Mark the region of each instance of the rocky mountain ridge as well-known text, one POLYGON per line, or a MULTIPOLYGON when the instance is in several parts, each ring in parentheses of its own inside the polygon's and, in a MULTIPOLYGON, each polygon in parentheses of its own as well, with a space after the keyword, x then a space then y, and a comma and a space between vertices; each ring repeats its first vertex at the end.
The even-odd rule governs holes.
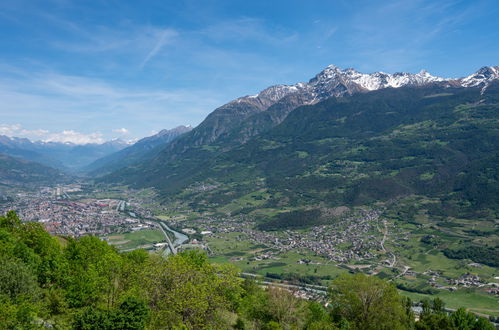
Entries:
POLYGON ((352 68, 342 69, 334 65, 330 65, 306 83, 302 82, 292 85, 275 85, 265 89, 257 94, 238 98, 216 109, 197 127, 191 132, 168 146, 165 150, 164 154, 173 159, 194 147, 213 143, 225 150, 244 143, 252 137, 257 135, 282 122, 291 111, 299 106, 315 104, 331 97, 340 97, 357 93, 363 93, 386 88, 398 88, 406 86, 421 87, 436 84, 446 87, 471 87, 482 86, 486 88, 490 82, 499 79, 499 66, 483 67, 475 73, 463 78, 443 78, 434 76, 423 70, 416 74, 401 72, 392 74, 381 72, 367 74, 359 72, 352 68))
POLYGON ((352 68, 342 69, 334 65, 330 65, 306 83, 301 82, 294 85, 276 85, 268 88, 255 95, 246 96, 237 99, 232 102, 252 102, 251 100, 257 99, 263 104, 274 103, 291 94, 296 93, 308 94, 311 103, 316 103, 326 98, 334 96, 338 97, 347 94, 377 90, 384 88, 399 88, 405 86, 422 86, 434 83, 444 83, 453 87, 473 87, 481 85, 485 86, 494 80, 499 79, 499 66, 485 66, 481 68, 476 72, 466 77, 458 78, 444 78, 431 75, 426 70, 422 70, 418 73, 414 74, 405 72, 398 72, 391 74, 383 72, 376 72, 368 74, 360 72, 352 68))

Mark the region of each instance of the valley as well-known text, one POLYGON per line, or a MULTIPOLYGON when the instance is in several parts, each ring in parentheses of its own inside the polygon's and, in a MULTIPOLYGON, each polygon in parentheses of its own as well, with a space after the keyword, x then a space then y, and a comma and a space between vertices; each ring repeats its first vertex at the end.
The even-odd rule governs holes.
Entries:
MULTIPOLYGON (((476 314, 499 317, 499 229, 497 196, 499 73, 498 67, 485 67, 465 78, 446 80, 427 74, 362 74, 354 70, 330 66, 306 83, 272 86, 256 95, 241 97, 216 109, 197 127, 184 126, 162 131, 80 166, 78 174, 53 169, 26 159, 22 160, 9 156, 0 159, 8 170, 1 177, 0 215, 14 209, 24 221, 41 223, 49 232, 62 238, 95 236, 123 253, 141 249, 164 257, 188 250, 200 250, 207 254, 210 261, 221 266, 231 264, 240 269, 240 276, 253 278, 266 287, 271 284, 295 290, 302 299, 321 300, 327 288, 342 274, 365 274, 393 283, 401 294, 416 300, 440 297, 450 309, 465 307, 476 314)), ((16 146, 19 155, 20 140, 4 138, 9 147, 16 146)))
POLYGON ((5 0, 0 7, 0 306, 0 329, 150 330, 163 329, 190 330, 499 330, 499 0, 207 1, 31 1, 5 0))
MULTIPOLYGON (((180 235, 186 235, 187 241, 175 244, 176 250, 201 249, 206 251, 213 263, 233 263, 245 274, 259 277, 264 281, 292 285, 301 290, 303 297, 315 297, 315 292, 307 289, 311 286, 326 287, 340 274, 360 272, 380 277, 396 284, 402 294, 418 300, 428 297, 441 297, 451 309, 463 306, 478 314, 498 316, 497 302, 499 283, 496 261, 491 259, 489 265, 468 259, 450 259, 442 252, 447 249, 475 243, 497 245, 497 235, 487 233, 495 233, 495 221, 473 221, 455 218, 454 226, 441 226, 422 211, 409 223, 400 212, 406 205, 429 202, 418 196, 358 207, 323 208, 324 218, 319 225, 281 228, 262 226, 262 214, 270 217, 299 210, 263 208, 251 214, 238 213, 244 205, 251 204, 246 196, 243 200, 234 200, 225 207, 214 206, 209 210, 202 211, 189 208, 189 202, 158 203, 158 193, 150 189, 135 190, 122 186, 110 186, 79 183, 55 187, 43 187, 37 193, 11 192, 12 201, 0 204, 1 213, 14 208, 28 221, 41 222, 51 233, 63 236, 97 235, 124 252, 143 247, 150 251, 169 251, 169 242, 177 239, 172 235, 167 237, 158 225, 163 222, 180 235), (476 233, 478 224, 482 235, 476 233)), ((252 196, 257 202, 261 196, 256 192, 252 196)))

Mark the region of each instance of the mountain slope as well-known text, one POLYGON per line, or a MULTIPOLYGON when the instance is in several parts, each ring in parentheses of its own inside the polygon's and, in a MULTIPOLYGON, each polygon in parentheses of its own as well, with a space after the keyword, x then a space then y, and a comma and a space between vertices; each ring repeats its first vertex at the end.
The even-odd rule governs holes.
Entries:
POLYGON ((58 171, 52 168, 33 162, 8 156, 9 155, 0 154, 0 185, 11 185, 15 186, 27 184, 41 184, 61 182, 66 178, 58 171))
POLYGON ((140 161, 144 161, 148 158, 153 158, 156 154, 159 148, 163 147, 183 134, 188 132, 193 128, 185 126, 180 126, 170 130, 165 129, 154 135, 140 140, 128 147, 106 156, 95 161, 85 167, 85 171, 90 175, 94 176, 108 173, 124 167, 132 165, 140 161))
POLYGON ((384 73, 362 74, 352 69, 342 70, 334 66, 330 66, 306 83, 301 83, 291 86, 273 86, 256 95, 240 98, 217 109, 211 114, 198 127, 171 143, 152 160, 111 174, 103 180, 110 182, 123 182, 146 186, 181 187, 180 182, 189 182, 187 178, 200 171, 204 171, 208 161, 244 144, 257 136, 264 134, 283 121, 293 110, 302 105, 312 105, 332 97, 339 98, 350 95, 370 94, 375 91, 396 89, 406 86, 409 90, 424 87, 442 89, 445 94, 447 89, 475 86, 480 92, 484 92, 491 83, 499 78, 499 67, 485 67, 469 77, 457 79, 445 79, 432 76, 423 71, 418 74, 396 73, 391 75, 384 73))
MULTIPOLYGON (((480 210, 491 209, 498 211, 498 201, 499 128, 497 116, 499 84, 495 84, 485 95, 481 95, 479 89, 444 89, 434 88, 385 90, 338 100, 329 100, 315 106, 297 109, 280 125, 266 135, 218 159, 210 166, 211 170, 202 174, 198 178, 222 180, 226 183, 243 176, 263 179, 267 188, 285 197, 290 205, 304 205, 324 202, 332 206, 345 205, 360 205, 377 201, 384 201, 414 194, 427 196, 441 201, 438 207, 444 215, 477 216, 480 210)), ((247 191, 253 188, 241 184, 234 190, 247 191)))
POLYGON ((161 190, 165 197, 181 198, 200 208, 225 205, 244 195, 264 190, 270 196, 261 207, 291 206, 304 207, 322 203, 328 206, 361 205, 378 201, 387 201, 415 194, 436 200, 431 211, 436 215, 474 217, 489 216, 498 212, 499 125, 497 114, 499 110, 499 83, 491 83, 483 93, 481 86, 470 88, 452 88, 440 86, 410 87, 382 90, 340 98, 333 98, 316 104, 295 109, 280 125, 236 148, 208 159, 184 170, 181 162, 167 162, 161 166, 143 167, 140 175, 132 177, 140 185, 153 185, 161 190), (195 189, 200 185, 211 186, 210 190, 195 189))
POLYGON ((351 69, 343 70, 331 64, 307 83, 299 83, 290 86, 284 85, 278 85, 272 86, 255 95, 241 97, 215 110, 197 127, 192 131, 168 146, 163 153, 164 160, 174 159, 191 149, 203 145, 214 145, 225 150, 236 145, 243 143, 250 138, 263 132, 281 122, 289 112, 299 106, 307 104, 314 104, 330 97, 338 97, 390 87, 413 86, 420 86, 430 83, 444 81, 444 79, 432 76, 426 72, 416 74, 402 73, 388 74, 379 72, 370 74, 363 74, 351 69))

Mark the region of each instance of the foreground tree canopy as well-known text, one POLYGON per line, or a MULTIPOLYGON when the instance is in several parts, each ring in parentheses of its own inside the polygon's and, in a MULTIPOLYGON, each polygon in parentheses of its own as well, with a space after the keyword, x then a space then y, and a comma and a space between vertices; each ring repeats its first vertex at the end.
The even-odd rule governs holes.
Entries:
POLYGON ((491 323, 461 309, 449 315, 445 312, 441 301, 425 302, 419 322, 414 322, 410 301, 401 297, 393 285, 377 278, 359 274, 340 277, 333 281, 327 302, 312 302, 296 298, 292 292, 278 288, 263 288, 253 281, 240 279, 238 270, 230 265, 211 265, 204 253, 190 251, 166 258, 139 250, 123 253, 95 237, 88 236, 78 239, 53 237, 38 223, 23 223, 13 211, 0 218, 0 329, 34 329, 38 328, 75 329, 415 329, 494 329, 491 323))

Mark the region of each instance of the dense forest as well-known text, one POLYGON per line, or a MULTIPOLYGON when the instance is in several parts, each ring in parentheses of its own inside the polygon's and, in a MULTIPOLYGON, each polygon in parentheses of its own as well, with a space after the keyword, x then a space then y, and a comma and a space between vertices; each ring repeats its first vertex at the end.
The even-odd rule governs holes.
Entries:
POLYGON ((482 263, 488 265, 492 267, 499 267, 499 250, 496 248, 489 248, 481 246, 468 246, 458 250, 446 249, 442 252, 449 258, 456 259, 470 259, 478 263, 482 263))
POLYGON ((23 223, 12 210, 0 219, 0 329, 35 329, 39 328, 72 329, 494 329, 491 322, 460 309, 450 314, 445 312, 442 300, 424 301, 419 321, 415 322, 410 300, 401 297, 392 283, 361 274, 341 276, 333 281, 325 301, 315 302, 296 298, 290 291, 275 287, 262 287, 253 280, 240 278, 238 270, 231 265, 210 264, 205 253, 190 251, 166 258, 140 250, 122 253, 96 237, 86 236, 78 239, 51 236, 39 223, 23 223))

